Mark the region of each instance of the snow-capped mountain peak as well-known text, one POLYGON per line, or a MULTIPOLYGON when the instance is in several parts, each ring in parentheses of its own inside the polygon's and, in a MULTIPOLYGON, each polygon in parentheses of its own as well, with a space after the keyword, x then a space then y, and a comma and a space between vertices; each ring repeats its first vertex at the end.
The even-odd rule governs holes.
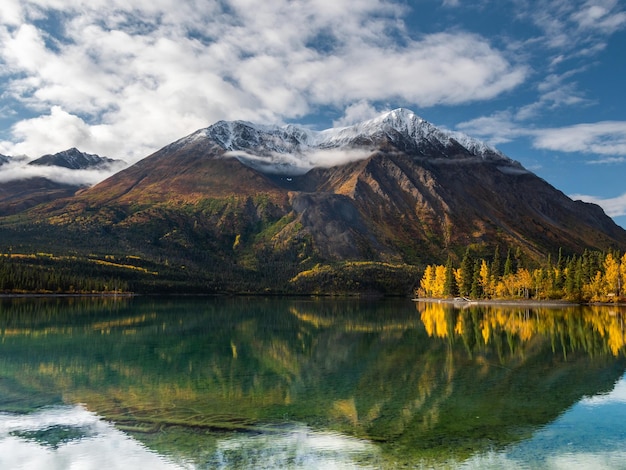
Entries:
POLYGON ((328 129, 319 133, 319 144, 322 146, 338 146, 349 145, 357 142, 385 136, 389 138, 393 136, 407 138, 411 140, 418 140, 424 137, 427 132, 436 128, 415 114, 411 111, 404 108, 398 108, 369 120, 358 123, 348 127, 328 129))
POLYGON ((332 157, 317 158, 321 151, 353 152, 358 148, 360 158, 364 158, 378 146, 386 142, 406 151, 426 157, 436 154, 440 157, 457 158, 460 154, 481 158, 511 161, 497 150, 482 142, 460 133, 440 129, 406 108, 398 108, 371 119, 350 126, 317 131, 291 124, 284 126, 260 125, 245 121, 220 121, 177 142, 172 146, 182 146, 200 139, 209 139, 226 151, 228 155, 237 157, 241 161, 262 171, 286 173, 302 173, 316 166, 332 166, 332 157))
POLYGON ((220 121, 206 129, 199 131, 200 135, 210 138, 226 150, 232 151, 253 150, 261 154, 274 153, 296 153, 304 151, 310 147, 315 146, 315 132, 294 125, 278 126, 269 126, 256 124, 245 121, 220 121))
POLYGON ((125 162, 82 152, 75 148, 72 148, 67 150, 59 152, 55 154, 48 154, 30 162, 29 165, 50 166, 54 166, 61 167, 73 170, 84 169, 101 169, 114 166, 121 167, 125 162))

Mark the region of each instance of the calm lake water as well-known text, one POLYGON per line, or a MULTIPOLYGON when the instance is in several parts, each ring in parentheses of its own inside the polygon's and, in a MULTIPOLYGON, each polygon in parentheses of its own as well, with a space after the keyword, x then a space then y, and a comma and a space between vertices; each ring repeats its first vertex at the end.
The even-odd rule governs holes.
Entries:
POLYGON ((383 468, 626 468, 626 370, 624 308, 544 308, 476 306, 461 309, 448 305, 395 300, 373 301, 296 299, 128 298, 123 299, 33 298, 0 300, 0 469, 10 469, 383 468))

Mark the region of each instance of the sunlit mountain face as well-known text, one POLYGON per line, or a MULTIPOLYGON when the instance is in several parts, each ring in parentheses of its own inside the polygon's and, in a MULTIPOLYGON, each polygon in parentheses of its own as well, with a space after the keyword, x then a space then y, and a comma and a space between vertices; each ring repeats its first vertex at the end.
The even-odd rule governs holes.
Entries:
POLYGON ((316 132, 294 126, 276 127, 238 121, 217 123, 177 141, 75 196, 36 206, 17 218, 0 219, 0 230, 7 246, 20 246, 23 252, 97 258, 101 277, 120 276, 135 291, 254 292, 267 291, 289 293, 334 292, 364 292, 407 295, 414 288, 418 267, 461 257, 469 245, 477 256, 490 256, 497 246, 502 254, 511 249, 530 263, 553 254, 626 247, 626 232, 611 221, 598 206, 573 200, 494 148, 462 134, 441 130, 406 109, 399 109, 353 126, 316 132), (135 260, 111 265, 106 256, 135 260))

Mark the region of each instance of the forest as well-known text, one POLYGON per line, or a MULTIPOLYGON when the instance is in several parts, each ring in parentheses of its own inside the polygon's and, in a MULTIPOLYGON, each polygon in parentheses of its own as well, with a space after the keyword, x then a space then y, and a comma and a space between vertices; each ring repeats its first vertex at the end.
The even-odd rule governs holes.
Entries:
POLYGON ((58 256, 47 253, 21 254, 0 252, 0 293, 37 293, 41 294, 74 293, 252 293, 336 295, 371 294, 394 296, 415 294, 423 298, 450 298, 461 297, 473 300, 503 299, 564 300, 581 303, 598 302, 626 302, 626 255, 616 251, 601 252, 591 251, 565 256, 561 250, 556 258, 549 256, 541 263, 532 262, 518 251, 508 251, 504 258, 497 247, 489 257, 476 255, 468 248, 457 267, 449 256, 446 265, 429 265, 424 268, 411 265, 393 265, 373 262, 321 264, 312 269, 298 273, 287 260, 282 261, 292 269, 275 263, 272 270, 219 269, 210 263, 203 268, 164 262, 156 263, 140 256, 114 255, 58 256), (282 286, 276 286, 282 278, 282 286))
POLYGON ((466 250, 459 266, 454 266, 450 257, 445 265, 427 265, 416 292, 419 297, 446 298, 462 297, 473 300, 486 299, 506 299, 565 300, 584 303, 591 302, 626 302, 626 254, 622 255, 617 251, 600 252, 587 250, 581 255, 564 256, 561 250, 556 261, 549 255, 544 263, 534 266, 525 266, 520 257, 509 250, 503 260, 497 247, 491 260, 472 256, 470 249, 466 250))
POLYGON ((47 253, 29 254, 0 254, 0 293, 9 293, 13 294, 34 293, 40 294, 57 293, 71 294, 76 293, 122 293, 128 290, 127 282, 114 275, 109 268, 108 271, 97 267, 95 263, 88 264, 83 261, 70 257, 57 257, 47 253))

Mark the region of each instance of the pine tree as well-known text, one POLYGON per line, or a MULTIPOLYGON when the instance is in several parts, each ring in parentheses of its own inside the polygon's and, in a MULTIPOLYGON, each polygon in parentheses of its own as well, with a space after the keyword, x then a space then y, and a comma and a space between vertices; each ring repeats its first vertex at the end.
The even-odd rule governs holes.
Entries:
POLYGON ((459 285, 459 289, 460 295, 465 296, 469 296, 472 289, 472 284, 474 269, 474 261, 471 255, 470 249, 468 247, 465 252, 464 256, 461 263, 461 281, 459 285))
POLYGON ((448 256, 445 273, 445 280, 443 290, 443 295, 448 297, 455 296, 458 294, 457 284, 454 275, 454 270, 451 257, 448 256))
POLYGON ((472 284, 470 294, 471 298, 477 299, 483 297, 483 292, 480 281, 481 260, 476 259, 474 263, 473 273, 472 278, 472 284))
POLYGON ((514 269, 513 262, 510 248, 507 252, 507 256, 505 261, 503 275, 505 277, 510 275, 514 273, 514 269))
POLYGON ((499 250, 499 246, 496 246, 494 253, 493 261, 492 261, 490 269, 490 273, 493 278, 495 282, 499 281, 502 275, 501 264, 501 260, 499 250))
POLYGON ((559 252, 558 257, 556 268, 555 279, 554 284, 556 289, 558 290, 562 289, 565 281, 565 273, 566 261, 564 257, 563 258, 562 248, 559 248, 559 252))

